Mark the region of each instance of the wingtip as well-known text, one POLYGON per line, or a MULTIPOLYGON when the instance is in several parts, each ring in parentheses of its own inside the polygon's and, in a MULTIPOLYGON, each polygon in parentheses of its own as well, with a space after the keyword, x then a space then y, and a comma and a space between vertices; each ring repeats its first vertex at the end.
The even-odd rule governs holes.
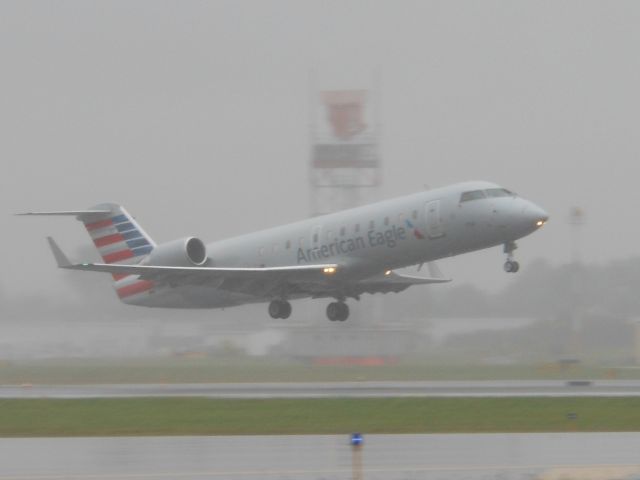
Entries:
POLYGON ((69 267, 72 265, 71 263, 64 253, 60 248, 51 236, 46 237, 54 257, 59 268, 64 268, 69 267))
MULTIPOLYGON (((439 278, 446 279, 446 278, 443 274, 438 265, 435 261, 427 262, 427 266, 430 276, 434 278, 439 278)), ((451 281, 451 278, 447 280, 451 281)))

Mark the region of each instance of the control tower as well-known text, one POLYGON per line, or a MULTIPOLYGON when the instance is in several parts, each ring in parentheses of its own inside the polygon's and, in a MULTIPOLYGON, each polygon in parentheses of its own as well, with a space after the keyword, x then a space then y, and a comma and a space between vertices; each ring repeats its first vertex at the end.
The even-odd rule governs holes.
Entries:
POLYGON ((313 114, 311 128, 310 188, 311 196, 311 214, 315 216, 334 212, 368 203, 376 200, 381 182, 381 162, 378 136, 379 130, 373 105, 366 90, 328 90, 314 93, 313 114))

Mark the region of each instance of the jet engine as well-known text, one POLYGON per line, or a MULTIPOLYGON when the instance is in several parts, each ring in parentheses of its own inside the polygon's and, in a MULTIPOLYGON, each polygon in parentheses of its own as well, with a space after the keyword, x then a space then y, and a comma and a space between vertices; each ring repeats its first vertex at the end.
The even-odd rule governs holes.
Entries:
POLYGON ((207 260, 206 248, 203 242, 199 239, 195 237, 188 237, 172 241, 156 246, 144 263, 149 265, 166 266, 182 266, 186 267, 195 266, 202 266, 207 260))

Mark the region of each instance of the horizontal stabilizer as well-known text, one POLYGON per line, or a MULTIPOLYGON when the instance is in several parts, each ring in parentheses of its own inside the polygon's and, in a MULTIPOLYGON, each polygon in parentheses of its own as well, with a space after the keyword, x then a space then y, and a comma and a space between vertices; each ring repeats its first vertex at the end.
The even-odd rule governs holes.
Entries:
POLYGON ((95 209, 90 210, 80 210, 58 211, 46 211, 28 212, 18 213, 14 215, 21 216, 80 216, 99 215, 110 214, 112 210, 95 209))

